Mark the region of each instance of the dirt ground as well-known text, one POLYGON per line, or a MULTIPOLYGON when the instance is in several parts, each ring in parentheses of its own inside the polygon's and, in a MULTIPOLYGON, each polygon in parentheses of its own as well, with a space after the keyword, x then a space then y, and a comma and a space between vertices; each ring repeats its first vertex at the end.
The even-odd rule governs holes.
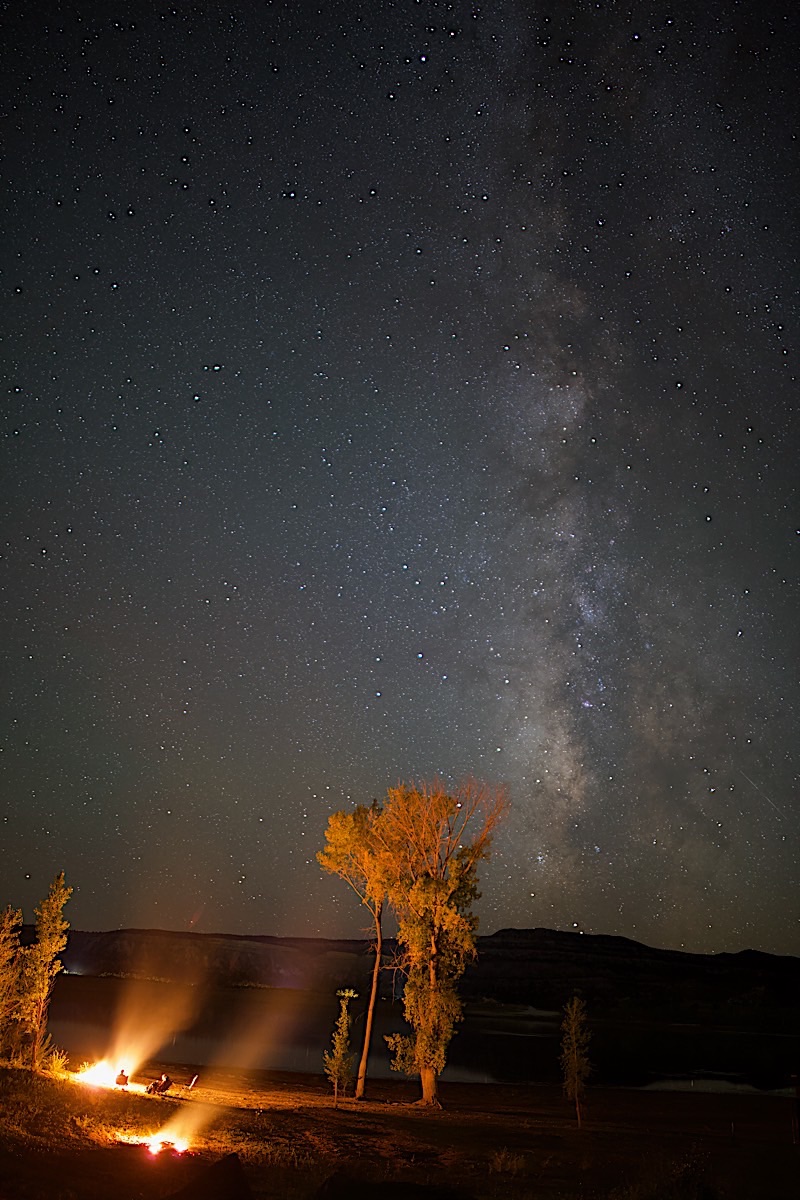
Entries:
MULTIPOLYGON (((186 1186, 201 1200, 236 1200, 248 1190, 253 1197, 312 1197, 335 1172, 338 1184, 322 1194, 354 1200, 368 1196, 433 1195, 433 1188, 452 1188, 451 1195, 493 1200, 701 1200, 796 1200, 800 1193, 800 1147, 792 1143, 793 1099, 782 1096, 591 1089, 582 1130, 556 1087, 442 1084, 442 1111, 429 1111, 414 1105, 418 1087, 403 1080, 369 1083, 367 1101, 343 1100, 337 1109, 322 1077, 204 1070, 191 1092, 186 1089, 193 1070, 176 1073, 174 1098, 122 1097, 73 1084, 67 1130, 58 1138, 29 1134, 20 1095, 0 1096, 17 1114, 16 1123, 0 1113, 0 1200, 140 1200, 163 1200, 186 1186), (134 1099, 151 1114, 154 1131, 174 1117, 193 1131, 190 1151, 180 1155, 167 1151, 154 1157, 143 1147, 114 1141, 114 1122, 129 1118, 134 1099), (209 1166, 235 1151, 245 1185, 202 1182, 209 1166)), ((31 1109, 30 1128, 42 1117, 31 1109)), ((162 1068, 152 1063, 148 1079, 162 1068)))

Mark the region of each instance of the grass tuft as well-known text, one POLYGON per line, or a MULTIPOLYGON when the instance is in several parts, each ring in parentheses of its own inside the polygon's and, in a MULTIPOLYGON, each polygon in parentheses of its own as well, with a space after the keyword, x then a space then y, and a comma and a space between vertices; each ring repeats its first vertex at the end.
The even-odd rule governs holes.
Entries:
POLYGON ((522 1174, 525 1168, 525 1160, 523 1155, 511 1151, 505 1147, 501 1147, 492 1154, 489 1165, 489 1173, 505 1174, 515 1176, 522 1174))
POLYGON ((613 1190, 609 1196, 609 1200, 718 1200, 718 1193, 708 1185, 705 1179, 705 1165, 702 1155, 692 1147, 686 1154, 674 1160, 652 1164, 641 1178, 613 1190))

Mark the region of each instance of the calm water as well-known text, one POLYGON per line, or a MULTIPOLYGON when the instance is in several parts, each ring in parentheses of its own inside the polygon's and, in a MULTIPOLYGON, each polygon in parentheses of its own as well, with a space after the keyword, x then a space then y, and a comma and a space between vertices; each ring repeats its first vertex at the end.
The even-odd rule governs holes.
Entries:
MULTIPOLYGON (((49 1027, 54 1043, 68 1052, 73 1067, 112 1054, 117 1032, 124 1027, 134 1039, 144 1030, 152 1047, 147 1057, 190 1066, 212 1065, 279 1071, 321 1073, 323 1052, 329 1048, 338 1005, 336 998, 278 989, 215 988, 191 997, 193 1012, 180 1021, 177 1014, 186 1013, 186 991, 165 983, 60 975, 51 1005, 49 1027)), ((474 1082, 503 1082, 542 1077, 540 1058, 558 1063, 558 1014, 523 1010, 510 1012, 468 1012, 451 1044, 445 1079, 474 1082)), ((380 1001, 375 1017, 370 1062, 370 1073, 382 1078, 392 1075, 384 1034, 405 1031, 400 1002, 380 1001)), ((360 1052, 364 1015, 362 1001, 353 1007, 352 1046, 360 1052)))
MULTIPOLYGON (((115 1034, 123 1023, 133 1036, 146 1032, 150 1059, 191 1066, 209 1065, 321 1074, 323 1052, 329 1048, 338 1008, 337 997, 282 989, 213 988, 202 992, 166 983, 60 975, 51 1004, 49 1028, 55 1044, 68 1051, 72 1067, 107 1056, 113 1049, 115 1034)), ((693 1026, 653 1026, 642 1023, 603 1021, 592 1026, 591 1057, 595 1084, 644 1086, 665 1079, 753 1085, 762 1088, 785 1087, 800 1060, 800 1038, 693 1026)), ((450 1046, 445 1080, 488 1083, 559 1082, 560 1014, 502 1006, 468 1009, 450 1046)), ((405 1031, 400 1002, 381 1001, 376 1012, 369 1072, 378 1078, 391 1075, 383 1034, 405 1031)), ((363 1000, 353 1004, 352 1046, 360 1052, 363 1023, 363 1000)))

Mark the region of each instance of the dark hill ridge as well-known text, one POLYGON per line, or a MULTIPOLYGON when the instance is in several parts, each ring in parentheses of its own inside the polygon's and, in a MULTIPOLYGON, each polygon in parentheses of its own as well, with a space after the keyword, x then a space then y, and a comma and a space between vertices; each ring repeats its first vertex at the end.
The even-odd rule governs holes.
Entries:
MULTIPOLYGON (((649 947, 626 938, 536 929, 505 929, 478 939, 478 959, 466 972, 460 990, 466 1002, 488 1001, 557 1011, 574 992, 582 994, 597 1016, 620 1017, 647 1015, 650 1019, 760 1027, 796 1034, 796 1007, 800 986, 800 959, 746 950, 735 954, 703 955, 649 947)), ((275 987, 329 992, 345 985, 365 989, 372 962, 368 941, 211 934, 129 929, 100 932, 71 931, 63 962, 67 972, 94 976, 115 975, 257 987, 275 987)), ((391 974, 386 972, 384 987, 391 988, 391 974)), ((395 946, 390 942, 385 952, 389 959, 395 946)))
POLYGON ((509 930, 479 939, 479 957, 465 978, 464 994, 486 995, 505 1003, 526 1003, 545 1008, 560 1008, 575 991, 583 995, 596 1013, 618 1016, 647 1014, 649 1018, 720 1024, 762 1024, 768 1012, 770 1024, 796 1034, 796 1008, 800 974, 800 959, 747 950, 734 954, 704 955, 649 947, 626 938, 545 930, 509 930))

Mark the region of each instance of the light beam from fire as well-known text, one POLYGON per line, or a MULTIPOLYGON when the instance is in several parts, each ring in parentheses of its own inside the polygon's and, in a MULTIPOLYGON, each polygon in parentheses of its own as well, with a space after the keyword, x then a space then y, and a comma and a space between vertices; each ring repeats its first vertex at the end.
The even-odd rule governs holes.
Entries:
POLYGON ((144 979, 128 981, 119 1008, 109 1050, 103 1060, 73 1074, 73 1078, 83 1083, 112 1088, 118 1084, 121 1072, 128 1077, 127 1090, 132 1091, 144 1091, 144 1085, 131 1083, 130 1078, 146 1062, 152 1059, 165 1042, 190 1024, 199 1006, 200 989, 190 985, 165 984, 144 979))

